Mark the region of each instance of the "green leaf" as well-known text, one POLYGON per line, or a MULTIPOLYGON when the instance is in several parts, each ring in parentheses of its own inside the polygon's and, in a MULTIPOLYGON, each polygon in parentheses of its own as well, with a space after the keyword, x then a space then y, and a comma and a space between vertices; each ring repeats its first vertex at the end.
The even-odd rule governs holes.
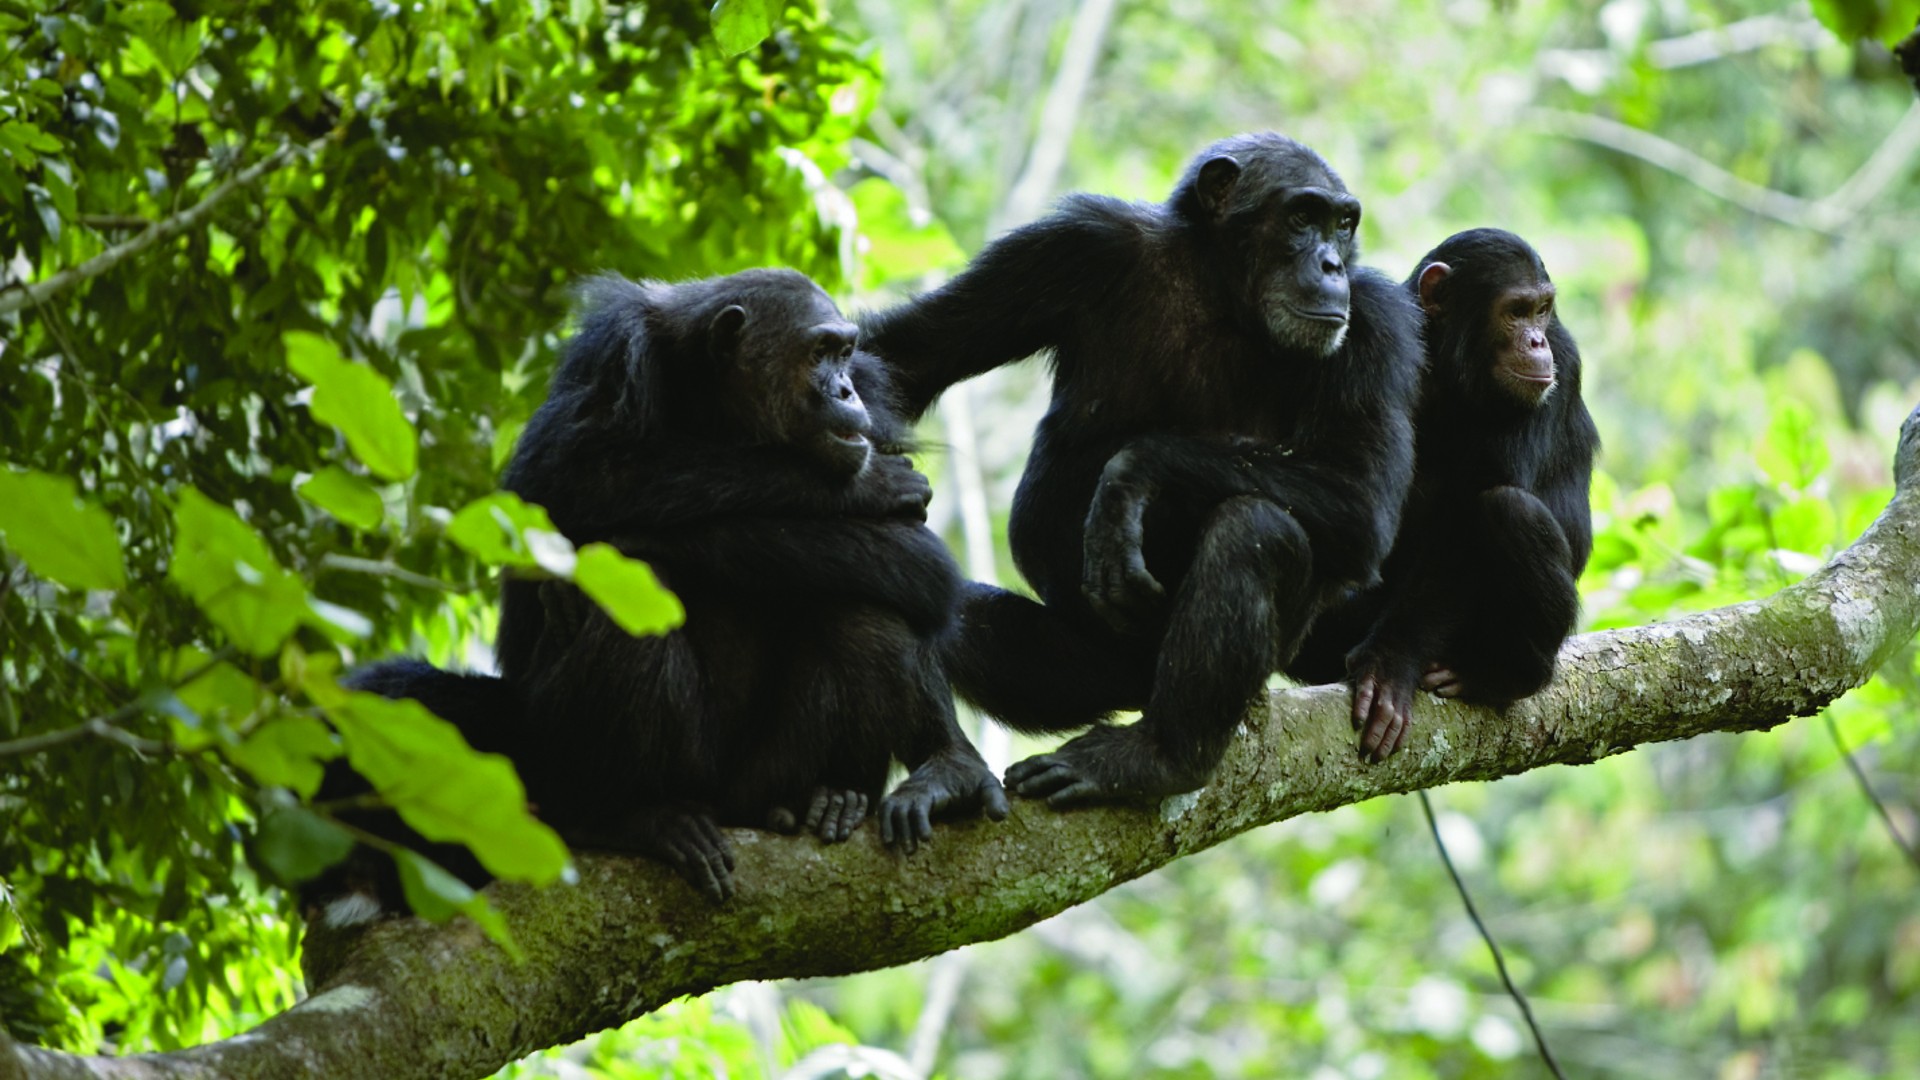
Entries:
POLYGON ((685 611, 677 597, 663 586, 649 566, 644 562, 626 557, 606 543, 591 543, 579 549, 573 580, 588 595, 598 602, 613 620, 630 634, 637 636, 663 634, 685 623, 685 611))
POLYGON ((391 700, 373 693, 346 690, 311 679, 305 687, 342 735, 349 762, 410 825, 429 840, 465 843, 488 870, 499 878, 545 884, 557 879, 567 867, 567 849, 553 831, 530 815, 522 782, 506 757, 474 751, 454 724, 439 717, 415 700, 391 700))
POLYGON ((309 880, 347 856, 353 845, 352 837, 337 824, 303 806, 270 807, 263 815, 253 847, 255 854, 266 867, 284 882, 289 884, 309 880))
POLYGON ((517 960, 525 956, 514 942, 503 917, 487 903, 485 898, 440 866, 416 852, 400 850, 395 856, 403 891, 410 907, 422 917, 434 922, 446 922, 458 913, 468 916, 492 939, 517 960))
POLYGON ((8 545, 39 576, 76 589, 118 589, 125 584, 124 565, 112 518, 100 507, 81 501, 74 480, 45 473, 0 468, 0 531, 8 545))
POLYGON ((342 752, 328 727, 314 716, 287 715, 263 724, 241 743, 226 748, 225 755, 230 761, 250 774, 262 785, 286 787, 309 799, 317 790, 321 780, 324 763, 342 752))
POLYGON ((1770 480, 1777 484, 1803 490, 1812 484, 1827 467, 1832 458, 1813 412, 1804 404, 1795 400, 1783 400, 1773 409, 1765 435, 1755 453, 1755 460, 1770 480))
POLYGON ((290 331, 283 336, 290 368, 315 386, 310 405, 314 418, 339 430, 356 456, 374 473, 386 480, 401 480, 413 474, 417 464, 417 434, 404 415, 388 381, 368 365, 343 361, 336 345, 322 336, 302 331, 290 331))
POLYGON ((1867 38, 1877 39, 1888 45, 1896 43, 1914 30, 1916 21, 1920 19, 1920 0, 1812 0, 1811 7, 1816 18, 1837 37, 1846 42, 1867 38))
POLYGON ((710 19, 718 44, 727 55, 737 55, 760 44, 772 33, 777 0, 719 0, 713 6, 710 19))
POLYGON ((489 565, 526 567, 539 565, 560 578, 572 577, 575 552, 570 543, 558 532, 544 508, 525 502, 511 492, 497 492, 470 503, 455 514, 447 527, 448 538, 489 565))
POLYGON ((190 597, 237 646, 258 657, 272 654, 309 612, 306 591, 298 579, 280 567, 263 540, 232 510, 214 503, 192 487, 182 487, 175 515, 175 545, 166 578, 190 597))
POLYGON ((1837 516, 1828 501, 1823 498, 1804 496, 1790 501, 1772 515, 1773 542, 1776 547, 1811 554, 1823 554, 1836 537, 1837 516))
POLYGON ((329 513, 345 524, 364 531, 377 527, 384 517, 384 503, 379 493, 365 480, 338 466, 328 465, 296 488, 300 496, 329 513))

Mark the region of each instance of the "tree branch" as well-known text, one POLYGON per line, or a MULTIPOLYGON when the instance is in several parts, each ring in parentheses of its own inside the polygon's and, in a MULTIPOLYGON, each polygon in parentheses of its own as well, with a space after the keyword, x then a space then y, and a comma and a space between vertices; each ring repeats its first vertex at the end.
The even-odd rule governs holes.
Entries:
POLYGON ((1814 201, 1749 182, 1679 145, 1654 134, 1599 116, 1545 108, 1528 108, 1522 118, 1548 133, 1589 142, 1635 157, 1666 170, 1745 210, 1797 227, 1829 234, 1839 233, 1894 181, 1904 176, 1911 161, 1920 151, 1920 102, 1914 103, 1865 164, 1830 194, 1814 201))
POLYGON ((871 828, 841 847, 736 829, 738 895, 723 909, 704 902, 664 865, 637 859, 582 855, 578 885, 545 889, 496 885, 493 898, 528 960, 517 964, 467 922, 438 927, 410 918, 385 920, 351 934, 308 933, 305 964, 314 996, 242 1037, 174 1053, 105 1060, 16 1047, 32 1077, 477 1077, 529 1052, 625 1022, 671 1000, 744 979, 837 975, 902 963, 1010 934, 1138 876, 1263 824, 1381 796, 1462 780, 1489 780, 1552 764, 1583 764, 1648 743, 1719 731, 1757 731, 1815 711, 1865 680, 1920 627, 1920 408, 1904 423, 1895 464, 1896 496, 1858 541, 1808 578, 1773 596, 1650 626, 1584 635, 1567 643, 1555 683, 1504 713, 1427 698, 1418 706, 1412 745, 1384 764, 1365 765, 1354 751, 1344 687, 1280 690, 1250 713, 1219 774, 1205 790, 1146 809, 1113 807, 1060 814, 1024 801, 1004 823, 967 822, 942 828, 930 849, 906 859, 882 849, 871 828))
MULTIPOLYGON (((53 295, 80 282, 102 274, 126 259, 156 244, 197 226, 232 192, 249 185, 280 166, 302 148, 288 142, 254 164, 226 177, 195 205, 179 213, 153 223, 131 239, 109 248, 83 263, 58 272, 38 282, 0 293, 0 316, 28 306, 37 306, 53 295)), ((304 147, 307 152, 317 151, 328 139, 324 137, 304 147)))

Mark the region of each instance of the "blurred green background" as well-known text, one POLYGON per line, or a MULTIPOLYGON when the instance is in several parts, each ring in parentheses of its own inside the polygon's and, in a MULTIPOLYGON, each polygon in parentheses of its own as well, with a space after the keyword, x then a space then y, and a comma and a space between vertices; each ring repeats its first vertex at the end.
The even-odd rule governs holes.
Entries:
MULTIPOLYGON (((551 371, 571 281, 599 269, 676 279, 774 263, 810 272, 851 308, 879 305, 940 280, 989 238, 1074 188, 1159 200, 1190 153, 1232 131, 1273 127, 1318 148, 1365 203, 1365 260, 1397 277, 1453 230, 1495 224, 1532 239, 1555 277, 1603 439, 1584 627, 1632 625, 1773 592, 1849 542, 1888 499, 1894 432, 1920 394, 1920 109, 1887 46, 1913 26, 1920 4, 1611 0, 1601 3, 990 0, 614 5, 599 0, 311 4, 0 1, 0 449, 7 464, 71 482, 46 499, 119 550, 89 571, 44 564, 51 527, 0 506, 0 1018, 17 1037, 86 1052, 174 1048, 241 1031, 295 1000, 299 921, 273 875, 321 840, 262 823, 326 821, 298 805, 335 738, 313 719, 314 669, 403 651, 483 667, 498 552, 458 536, 453 512, 484 495, 551 371), (336 355, 397 391, 404 417, 315 415, 336 355), (222 608, 176 547, 204 533, 242 553, 245 614, 222 608), (21 289, 143 236, 126 258, 31 303, 21 289), (383 469, 376 444, 400 431, 419 455, 383 469), (103 716, 127 738, 62 735, 103 716)), ((904 968, 833 981, 735 986, 509 1068, 504 1075, 571 1077, 1492 1077, 1541 1071, 1409 798, 1390 798, 1261 830, 1005 940, 904 968)), ((1920 1077, 1920 876, 1845 766, 1847 745, 1905 836, 1920 836, 1920 663, 1911 647, 1827 714, 1759 735, 1712 737, 1435 793, 1443 833, 1570 1076, 1920 1077)), ((924 429, 938 525, 976 573, 1010 581, 1004 515, 1047 386, 1031 363, 992 374, 951 395, 924 429)))

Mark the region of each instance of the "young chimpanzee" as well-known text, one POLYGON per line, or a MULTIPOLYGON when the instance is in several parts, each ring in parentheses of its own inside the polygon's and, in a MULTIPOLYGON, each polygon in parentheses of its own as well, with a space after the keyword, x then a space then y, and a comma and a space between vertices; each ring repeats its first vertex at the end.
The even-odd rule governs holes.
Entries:
POLYGON ((1206 783, 1246 708, 1271 672, 1287 664, 1318 610, 1346 589, 1372 583, 1393 539, 1413 465, 1411 421, 1420 365, 1417 306, 1389 278, 1354 266, 1360 205, 1325 161, 1305 146, 1271 132, 1226 138, 1197 156, 1165 204, 1132 204, 1089 195, 1070 195, 1054 213, 993 241, 965 271, 937 290, 865 320, 866 342, 894 368, 907 413, 917 415, 948 385, 1001 364, 1049 350, 1054 391, 1014 501, 1009 535, 1016 563, 1044 602, 972 585, 947 665, 961 694, 1018 729, 1051 732, 1084 726, 1117 709, 1145 706, 1142 720, 1129 727, 1100 726, 1008 771, 1010 786, 1056 805, 1178 794, 1206 783))
MULTIPOLYGON (((879 361, 854 349, 856 330, 810 280, 792 271, 754 271, 675 285, 601 278, 586 286, 581 320, 544 403, 522 433, 504 486, 541 505, 576 545, 601 540, 650 563, 687 609, 686 624, 663 637, 631 637, 568 582, 508 581, 498 644, 504 678, 448 673, 414 661, 387 662, 354 674, 352 686, 419 700, 462 726, 476 746, 512 757, 542 818, 575 845, 634 851, 666 860, 716 902, 731 896, 733 856, 719 825, 806 829, 828 842, 846 839, 878 804, 883 840, 911 851, 930 836, 934 816, 966 812, 1005 817, 1006 794, 958 726, 939 652, 954 623, 962 579, 942 541, 923 524, 929 487, 902 455, 908 442, 879 361), (892 759, 912 769, 893 793, 880 797, 892 759)), ((391 885, 349 865, 353 887, 395 907, 391 885)), ((485 878, 463 853, 434 850, 470 882, 485 878)), ((310 903, 342 890, 337 879, 305 892, 310 903)))
MULTIPOLYGON (((1415 687, 1501 706, 1540 690, 1552 676, 1557 652, 1578 616, 1577 578, 1587 562, 1592 540, 1588 492, 1598 435, 1582 399, 1578 348, 1555 311, 1555 289, 1537 253, 1521 237, 1496 229, 1476 229, 1453 235, 1425 257, 1405 287, 1426 309, 1428 371, 1417 416, 1416 473, 1403 524, 1379 584, 1316 630, 1310 651, 1324 658, 1354 645, 1345 664, 1353 689, 1352 714, 1365 751, 1378 761, 1405 744, 1415 687)), ((1338 677, 1332 672, 1294 670, 1304 677, 1338 677)))

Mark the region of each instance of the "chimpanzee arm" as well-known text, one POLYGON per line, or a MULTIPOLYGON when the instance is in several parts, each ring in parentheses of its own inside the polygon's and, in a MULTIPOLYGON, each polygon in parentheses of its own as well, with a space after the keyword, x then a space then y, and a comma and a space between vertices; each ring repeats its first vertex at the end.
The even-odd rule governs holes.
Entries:
POLYGON ((577 466, 524 473, 513 489, 525 500, 543 505, 562 532, 578 544, 634 531, 668 529, 701 522, 740 517, 788 517, 924 520, 932 488, 903 455, 876 454, 857 478, 837 478, 791 447, 678 441, 656 445, 611 444, 573 456, 577 466))
POLYGON ((1116 200, 1087 195, 1070 195, 1054 213, 993 240, 963 271, 938 289, 886 310, 859 316, 862 346, 879 354, 890 367, 898 402, 905 417, 919 417, 945 389, 966 378, 1031 355, 1056 343, 1063 329, 1084 312, 1096 309, 1115 281, 1140 259, 1142 210, 1116 200))
POLYGON ((808 596, 870 602, 897 612, 920 634, 943 631, 957 612, 961 575, 942 539, 917 522, 799 519, 740 519, 618 537, 613 542, 625 554, 654 563, 672 586, 682 581, 722 586, 734 592, 808 596))

